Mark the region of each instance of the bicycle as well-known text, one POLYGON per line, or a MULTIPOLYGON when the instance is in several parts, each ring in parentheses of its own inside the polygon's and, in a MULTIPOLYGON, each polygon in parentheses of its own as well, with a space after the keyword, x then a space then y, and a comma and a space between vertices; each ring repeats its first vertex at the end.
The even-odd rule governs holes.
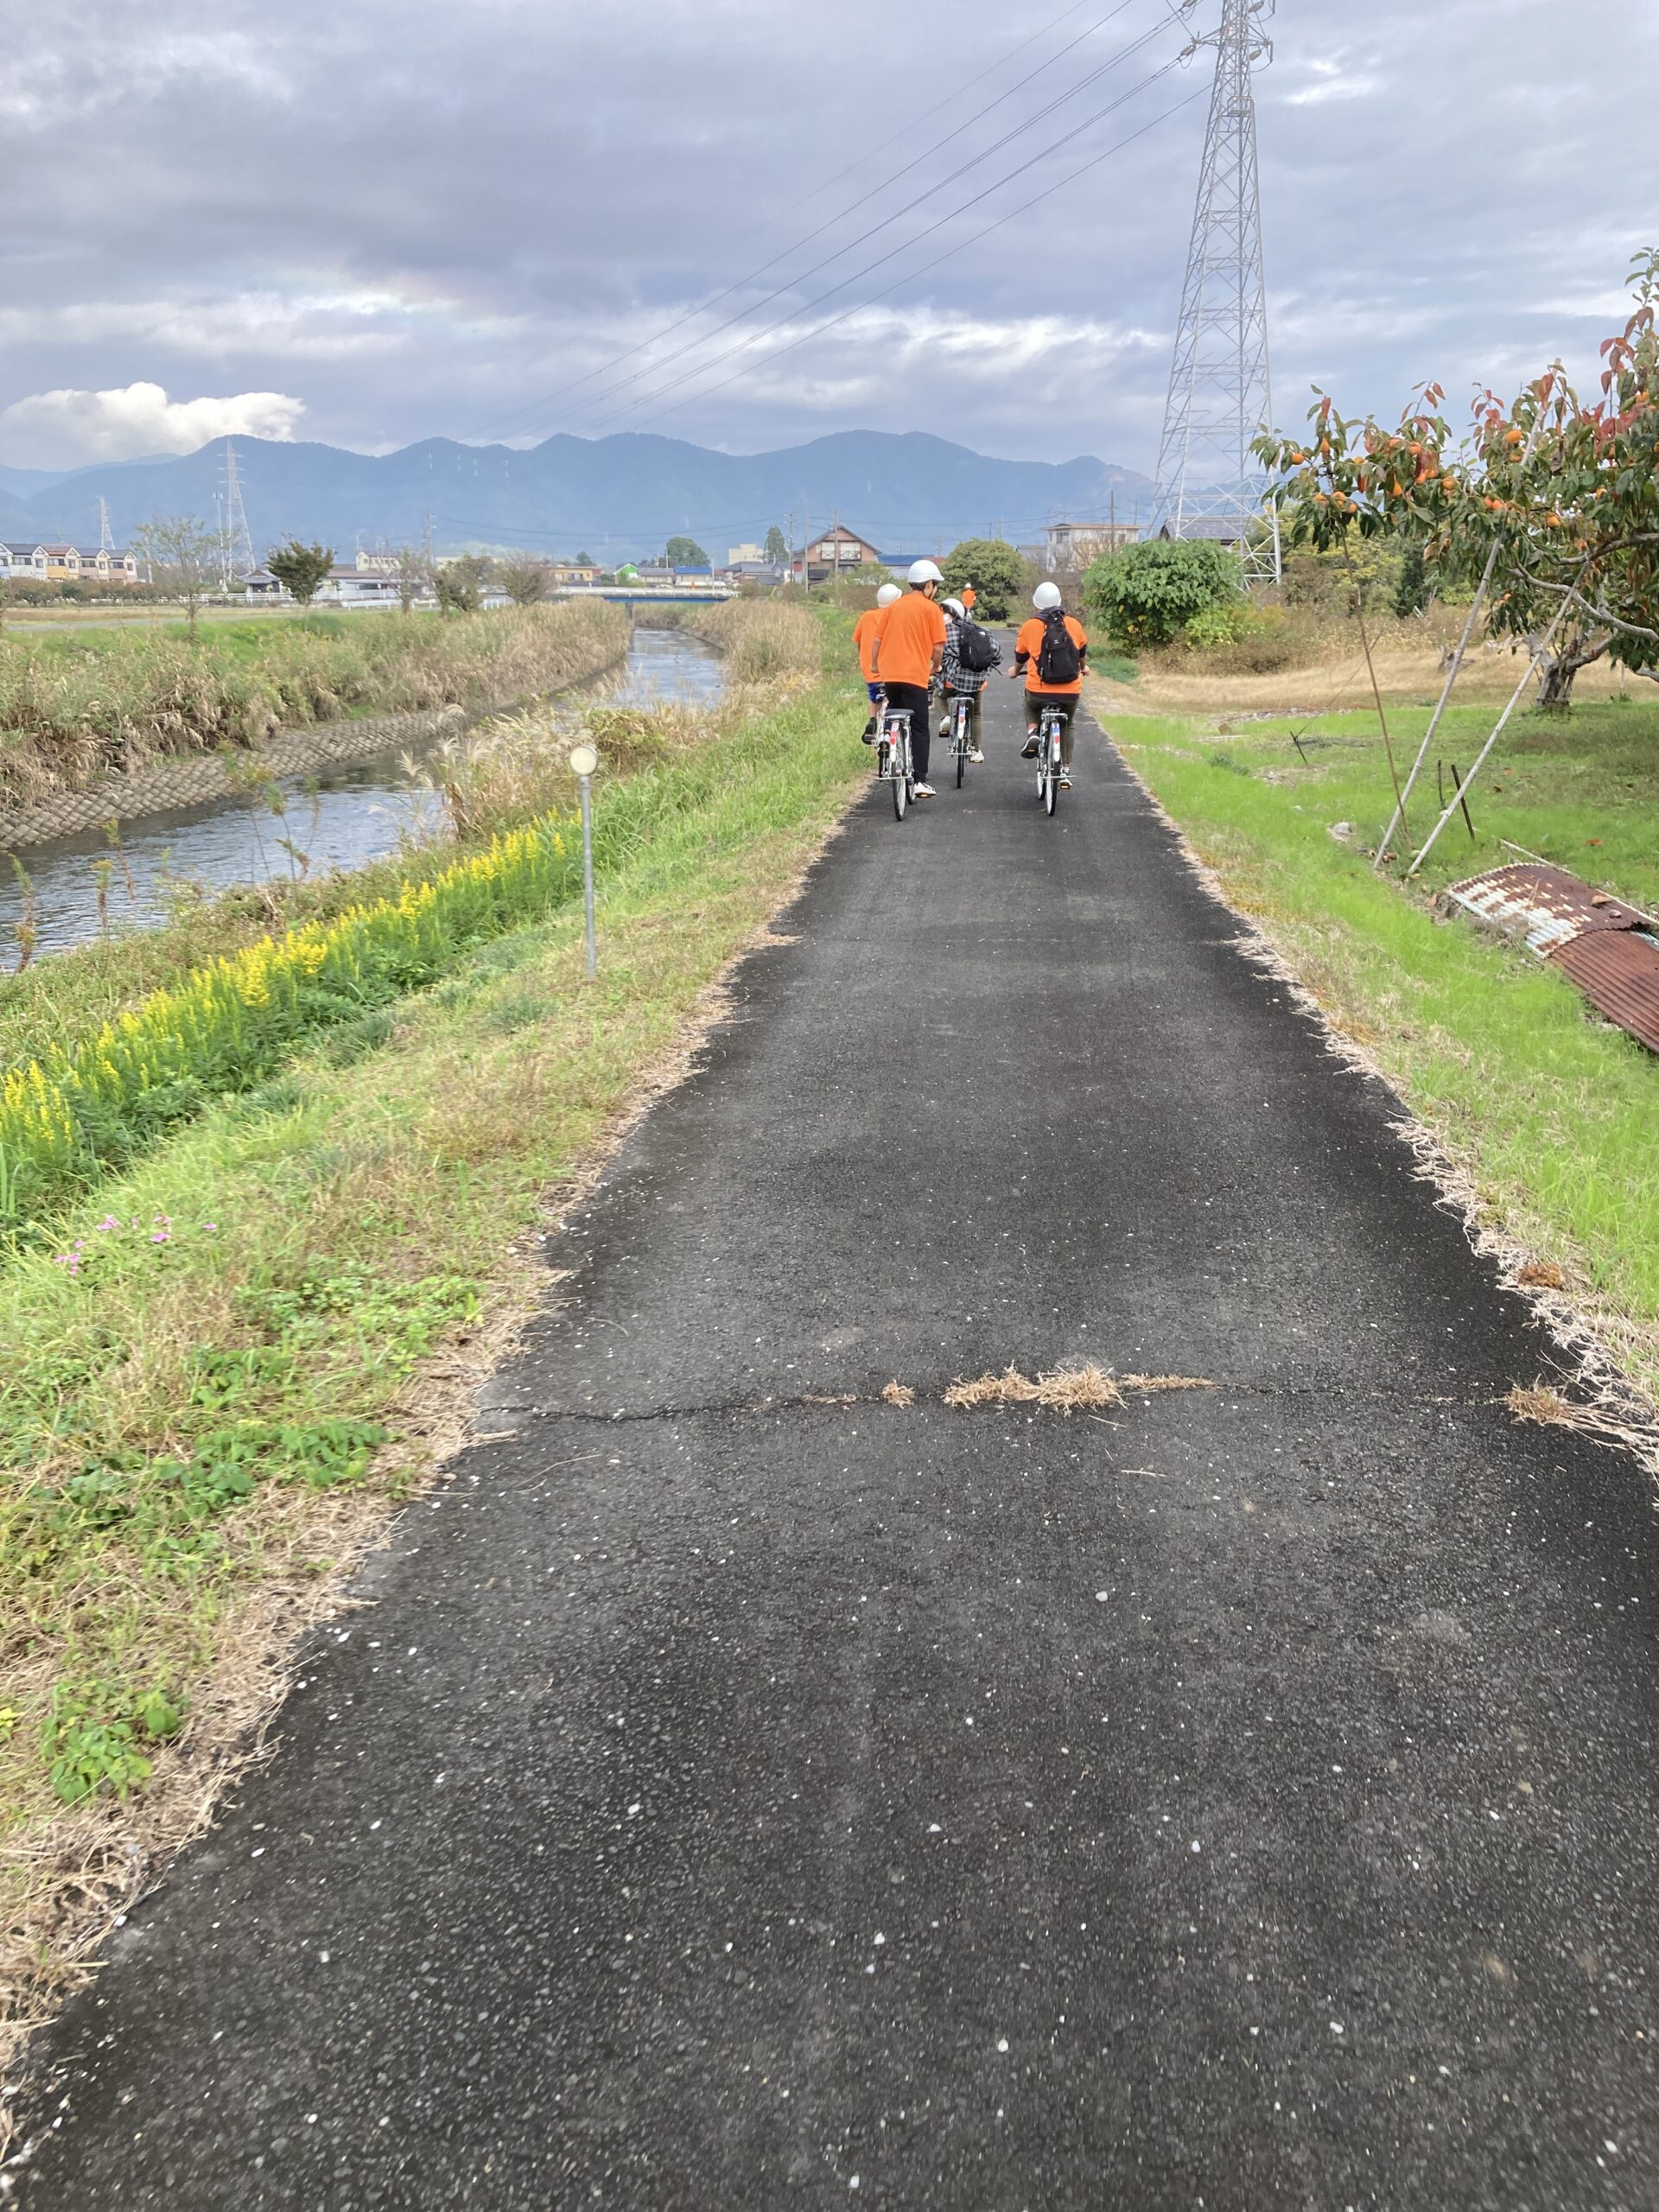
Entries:
POLYGON ((914 791, 915 779, 912 751, 911 714, 909 709, 884 709, 881 737, 878 740, 876 772, 878 779, 890 784, 896 820, 902 822, 914 791))
POLYGON ((1062 772, 1062 734, 1064 721, 1060 711, 1052 705, 1043 708, 1039 723, 1037 761, 1039 794, 1046 814, 1052 817, 1055 813, 1062 772))
POLYGON ((955 762, 957 786, 960 789, 964 779, 965 768, 972 756, 975 742, 972 729, 973 700, 964 693, 955 694, 949 748, 955 762))

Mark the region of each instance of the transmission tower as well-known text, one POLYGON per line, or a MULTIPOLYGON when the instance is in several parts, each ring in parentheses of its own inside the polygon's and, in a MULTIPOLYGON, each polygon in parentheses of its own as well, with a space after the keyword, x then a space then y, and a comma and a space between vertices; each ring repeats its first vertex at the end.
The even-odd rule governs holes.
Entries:
MULTIPOLYGON (((1274 0, 1222 0, 1221 23, 1193 41, 1217 48, 1217 67, 1173 359, 1158 471, 1159 499, 1154 526, 1173 537, 1236 539, 1251 583, 1279 580, 1281 563, 1277 510, 1262 512, 1265 476, 1249 446, 1272 419, 1252 69, 1272 56, 1261 20, 1273 10, 1274 0)), ((1183 13, 1191 13, 1198 0, 1179 0, 1183 13)))
POLYGON ((114 540, 106 497, 99 496, 97 500, 100 525, 100 551, 108 553, 114 551, 114 540))
POLYGON ((247 579, 257 567, 243 498, 238 461, 232 441, 226 438, 223 460, 223 490, 220 527, 223 580, 227 584, 232 578, 247 579))

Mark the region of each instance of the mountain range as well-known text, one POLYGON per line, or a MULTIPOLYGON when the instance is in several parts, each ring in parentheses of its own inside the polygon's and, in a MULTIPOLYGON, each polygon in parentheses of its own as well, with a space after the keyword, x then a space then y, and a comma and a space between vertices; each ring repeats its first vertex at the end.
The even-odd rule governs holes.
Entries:
MULTIPOLYGON (((386 454, 367 455, 318 443, 239 438, 233 442, 256 552, 290 537, 322 540, 348 560, 356 547, 421 543, 429 522, 438 550, 513 547, 567 556, 586 550, 607 563, 660 551, 669 534, 689 533, 719 561, 736 544, 761 541, 772 523, 798 540, 803 510, 814 533, 838 518, 887 552, 932 552, 969 535, 997 535, 1027 543, 1052 519, 1091 520, 1147 512, 1154 489, 1147 478, 1088 456, 1055 464, 995 459, 930 435, 846 431, 773 453, 737 456, 652 435, 622 434, 592 441, 559 435, 528 450, 430 439, 386 454)), ((119 544, 151 517, 195 514, 213 523, 224 480, 224 439, 188 455, 96 464, 63 474, 0 467, 0 537, 98 543, 101 496, 119 544)))

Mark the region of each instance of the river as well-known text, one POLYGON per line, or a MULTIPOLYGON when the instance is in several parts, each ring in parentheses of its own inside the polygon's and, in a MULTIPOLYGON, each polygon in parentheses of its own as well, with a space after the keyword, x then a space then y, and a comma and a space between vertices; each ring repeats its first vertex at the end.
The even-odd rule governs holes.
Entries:
MULTIPOLYGON (((309 875, 359 867, 396 852, 403 840, 435 828, 438 799, 408 772, 396 751, 325 772, 309 790, 303 777, 282 782, 287 812, 278 817, 266 803, 223 799, 141 817, 122 826, 120 853, 115 854, 101 831, 85 832, 27 848, 19 856, 31 880, 38 957, 94 938, 101 931, 158 926, 178 897, 281 879, 299 868, 302 853, 309 875), (112 860, 105 896, 107 917, 100 917, 97 862, 112 860)), ((723 664, 712 648, 678 631, 638 628, 623 671, 603 689, 607 702, 697 701, 716 697, 723 684, 723 664)), ((14 870, 0 861, 0 964, 15 967, 26 904, 14 870)))

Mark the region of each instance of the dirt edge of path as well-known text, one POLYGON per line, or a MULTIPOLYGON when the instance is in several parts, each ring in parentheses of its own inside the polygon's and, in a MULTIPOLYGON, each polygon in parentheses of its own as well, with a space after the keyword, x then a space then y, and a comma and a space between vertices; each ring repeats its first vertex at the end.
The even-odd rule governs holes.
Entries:
POLYGON ((154 1777, 140 1798, 105 1801, 54 1820, 28 1839, 29 1855, 56 1860, 59 1871, 32 1925, 7 1929, 0 1963, 0 2198, 10 2193, 6 2176, 30 2156, 29 2118, 48 2085, 30 2075, 26 2048, 73 1994, 97 1974, 105 1945, 135 1906, 162 1881, 179 1853, 213 1828, 244 1776, 275 1753, 271 1736, 309 1637, 322 1624, 372 1605, 353 1589, 367 1560, 385 1548, 405 1513, 447 1481, 455 1457, 478 1438, 474 1400, 480 1387, 514 1353, 530 1324, 556 1306, 564 1272, 544 1262, 542 1248, 562 1216, 585 1202, 652 1107, 695 1073, 704 1049, 731 1013, 736 974, 757 951, 792 940, 779 928, 867 790, 855 782, 817 844, 787 878, 767 913, 698 993, 669 1043, 639 1071, 619 1110, 564 1177, 542 1192, 539 1222, 518 1239, 486 1292, 486 1311, 462 1344, 440 1348, 391 1411, 401 1450, 415 1445, 425 1458, 422 1478, 395 1502, 371 1493, 321 1493, 315 1528, 337 1563, 327 1577, 271 1582, 247 1606, 238 1640, 206 1686, 184 1740, 158 1753, 154 1777))

